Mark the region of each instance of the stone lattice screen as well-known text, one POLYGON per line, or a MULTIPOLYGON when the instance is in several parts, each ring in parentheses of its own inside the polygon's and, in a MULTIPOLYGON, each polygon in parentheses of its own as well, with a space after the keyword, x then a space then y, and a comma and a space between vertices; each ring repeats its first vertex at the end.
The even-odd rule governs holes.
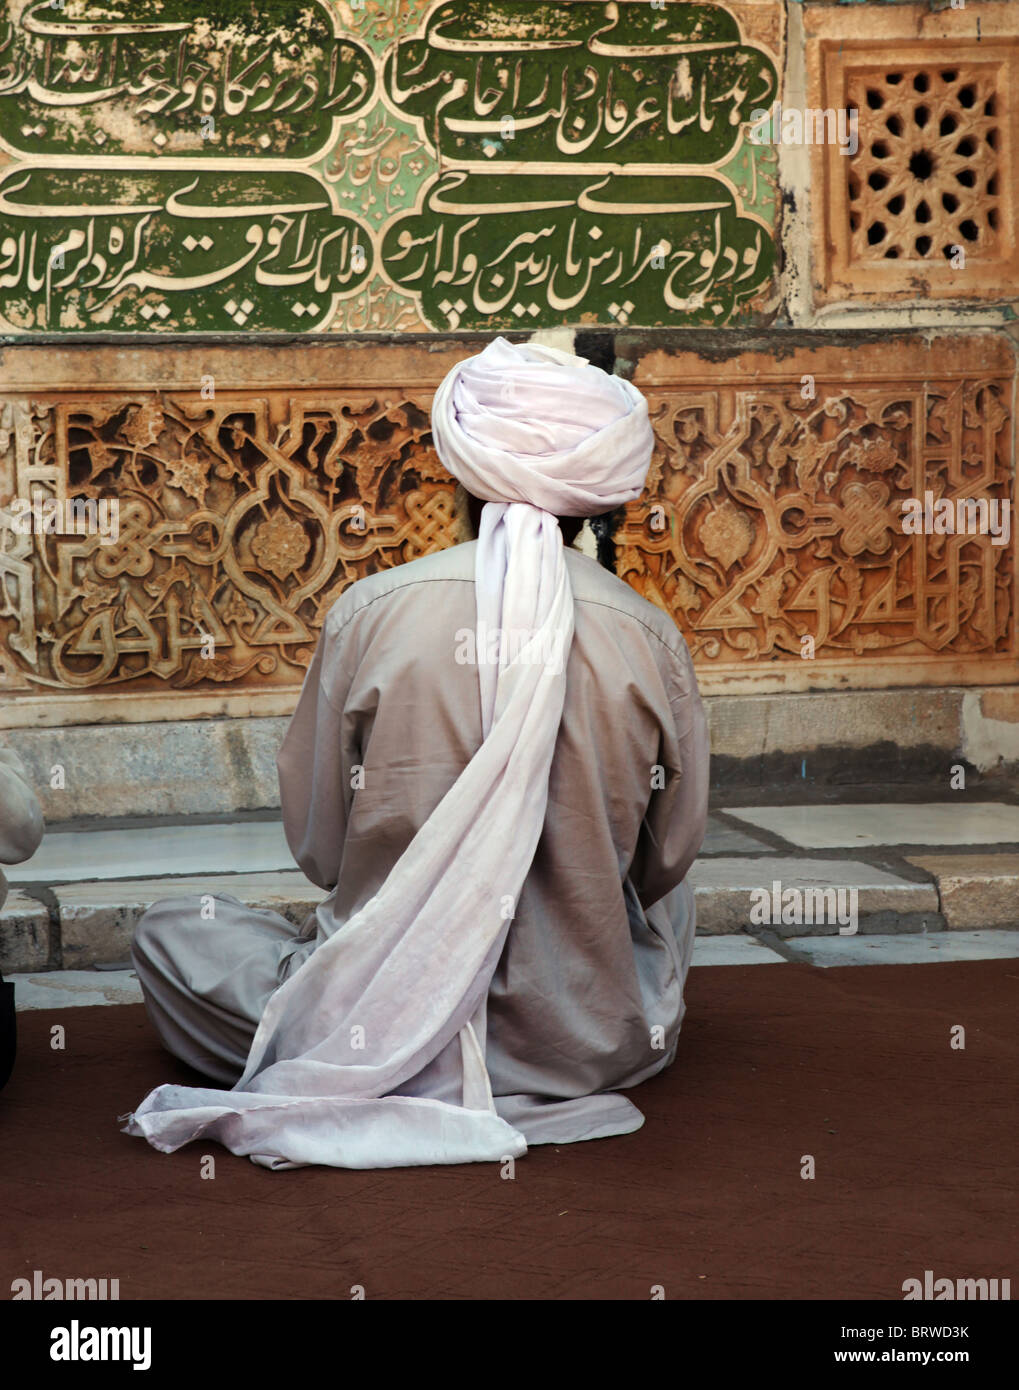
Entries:
POLYGON ((1016 203, 1019 198, 1019 14, 1013 5, 1011 19, 1001 5, 973 6, 981 32, 953 39, 942 29, 920 39, 923 26, 939 19, 917 6, 884 7, 863 27, 841 10, 811 9, 806 16, 810 105, 821 109, 844 107, 858 111, 858 150, 848 155, 833 144, 815 146, 811 152, 818 197, 814 229, 815 277, 819 303, 913 299, 1000 300, 1015 298, 1019 285, 1019 240, 1016 235, 1016 203))

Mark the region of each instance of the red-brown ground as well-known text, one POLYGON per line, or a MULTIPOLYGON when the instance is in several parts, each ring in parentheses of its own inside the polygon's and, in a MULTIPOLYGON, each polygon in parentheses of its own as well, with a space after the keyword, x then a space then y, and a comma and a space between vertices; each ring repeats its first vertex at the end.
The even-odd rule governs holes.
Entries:
POLYGON ((160 1050, 141 1007, 99 1007, 19 1015, 19 1065, 0 1101, 3 1188, 0 1299, 16 1276, 118 1277, 122 1298, 349 1298, 356 1284, 371 1298, 648 1299, 659 1284, 668 1298, 902 1298, 902 1281, 913 1276, 1015 1278, 1015 1142, 1019 960, 819 970, 793 964, 696 968, 688 984, 689 1009, 675 1066, 630 1094, 647 1116, 644 1128, 629 1137, 530 1151, 507 1181, 497 1165, 359 1172, 320 1168, 272 1173, 201 1141, 167 1157, 119 1131, 117 1120, 158 1083, 199 1079, 160 1050), (64 1052, 50 1050, 49 1029, 56 1023, 67 1029, 64 1052), (200 1178, 202 1155, 215 1154, 215 1180, 200 1178), (950 1029, 966 1028, 966 1050, 951 1050, 950 1029), (814 1155, 816 1179, 800 1178, 802 1156, 814 1155))

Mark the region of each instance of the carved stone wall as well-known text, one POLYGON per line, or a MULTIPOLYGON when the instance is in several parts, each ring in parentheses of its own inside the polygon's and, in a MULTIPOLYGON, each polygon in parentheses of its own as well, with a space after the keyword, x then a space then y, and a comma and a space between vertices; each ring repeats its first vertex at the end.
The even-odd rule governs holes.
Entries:
POLYGON ((611 539, 620 575, 675 616, 690 642, 705 692, 1016 682, 1016 539, 903 528, 904 501, 1015 509, 1015 355, 1019 337, 1019 3, 970 0, 963 6, 775 0, 422 0, 134 0, 130 6, 93 0, 0 0, 0 595, 0 723, 27 725, 289 711, 327 607, 349 582, 465 535, 427 430, 431 393, 448 368, 499 332, 576 331, 609 369, 616 359, 649 396, 658 444, 647 497, 627 511, 611 539), (102 509, 115 504, 118 535, 99 534, 102 509))
POLYGON ((289 384, 290 362, 266 347, 245 355, 245 386, 224 389, 237 370, 228 351, 196 348, 176 353, 91 348, 7 351, 8 388, 0 397, 0 680, 12 721, 26 697, 51 696, 53 715, 71 716, 86 697, 90 712, 137 719, 229 709, 269 713, 290 709, 327 610, 351 581, 465 538, 452 487, 430 443, 428 410, 434 385, 462 353, 457 350, 318 347, 304 354, 302 387, 289 384), (90 534, 67 505, 95 506, 90 534), (102 511, 115 501, 115 520, 102 511))
POLYGON ((709 364, 692 352, 652 352, 639 358, 634 379, 648 397, 658 445, 646 497, 631 505, 616 535, 619 574, 673 615, 687 637, 705 691, 1000 682, 1019 679, 1019 638, 1016 619, 1016 539, 1012 531, 1015 352, 1006 338, 955 336, 927 343, 917 338, 802 349, 777 359, 772 351, 743 352, 709 364), (944 518, 948 501, 957 521, 961 499, 998 505, 999 535, 906 530, 905 499, 915 499, 944 518))
MULTIPOLYGON (((433 389, 452 363, 479 344, 319 347, 304 352, 300 386, 289 384, 290 361, 266 347, 246 351, 244 389, 208 385, 231 380, 229 349, 8 349, 0 415, 0 676, 6 723, 103 718, 145 719, 220 712, 285 712, 291 707, 327 609, 349 582, 467 536, 431 443, 427 417, 433 389), (77 534, 67 503, 117 503, 116 536, 97 509, 93 534, 77 534), (34 526, 13 499, 38 501, 34 526)), ((803 349, 779 364, 769 352, 742 352, 707 368, 698 354, 632 351, 636 381, 648 397, 658 445, 646 496, 630 507, 616 534, 618 573, 674 616, 688 638, 705 691, 1013 681, 1019 674, 1015 613, 1016 540, 985 534, 906 534, 902 499, 1011 498, 1015 353, 1002 337, 976 335, 925 343, 918 339, 803 349)))

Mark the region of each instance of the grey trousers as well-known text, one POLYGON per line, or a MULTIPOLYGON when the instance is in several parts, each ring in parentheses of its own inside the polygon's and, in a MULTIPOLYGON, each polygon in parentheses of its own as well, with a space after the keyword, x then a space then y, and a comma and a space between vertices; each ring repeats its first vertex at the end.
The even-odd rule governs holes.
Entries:
POLYGON ((137 924, 132 943, 132 959, 141 984, 148 1014, 167 1050, 215 1081, 232 1088, 242 1074, 257 1026, 270 996, 310 953, 315 944, 316 918, 312 912, 300 930, 274 911, 253 908, 226 894, 167 899, 153 904, 137 924))
MULTIPOLYGON (((300 966, 316 946, 317 919, 313 911, 299 929, 274 911, 249 907, 230 895, 218 894, 157 901, 137 923, 132 944, 132 960, 141 984, 148 1014, 165 1047, 178 1058, 229 1089, 243 1073, 255 1032, 270 996, 300 966)), ((694 891, 686 880, 647 912, 647 920, 657 935, 668 942, 682 989, 692 958, 695 933, 694 891)), ((648 1071, 648 1076, 673 1060, 674 1048, 648 1071)))

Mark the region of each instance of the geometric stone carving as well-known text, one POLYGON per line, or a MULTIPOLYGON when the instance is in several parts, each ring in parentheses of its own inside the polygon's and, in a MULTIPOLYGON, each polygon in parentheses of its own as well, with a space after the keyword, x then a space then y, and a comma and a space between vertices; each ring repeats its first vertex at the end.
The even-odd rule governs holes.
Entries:
POLYGON ((803 349, 777 360, 773 352, 746 352, 711 363, 691 352, 651 352, 638 359, 633 380, 647 395, 657 443, 648 489, 616 531, 617 572, 648 598, 671 613, 685 634, 705 692, 1002 682, 1019 679, 1012 444, 1015 359, 1007 338, 945 336, 928 345, 917 338, 803 349), (997 544, 991 534, 910 534, 904 529, 902 501, 930 493, 932 503, 976 498, 1010 503, 1008 544, 997 544))
MULTIPOLYGON (((226 388, 227 375, 200 348, 174 358, 188 384, 147 390, 143 383, 160 377, 160 353, 149 353, 150 371, 137 371, 146 354, 85 347, 69 351, 63 360, 113 377, 106 387, 73 392, 45 389, 7 395, 0 408, 0 687, 17 695, 80 692, 96 710, 95 697, 179 692, 294 692, 299 687, 326 612, 350 581, 462 539, 450 478, 439 465, 428 434, 430 393, 413 385, 415 364, 431 388, 462 352, 376 352, 331 350, 323 377, 310 387, 226 388), (77 526, 25 534, 27 516, 18 499, 32 500, 35 518, 66 515, 67 501, 116 507, 117 525, 103 527, 101 510, 93 534, 75 534, 77 526), (354 364, 358 382, 336 386, 341 367, 354 364)), ((306 377, 313 350, 294 349, 279 376, 306 377)), ((244 364, 257 372, 259 362, 245 353, 244 364)))
MULTIPOLYGON (((7 347, 0 356, 0 714, 4 725, 159 719, 226 713, 286 714, 292 708, 325 614, 353 580, 465 539, 468 532, 431 442, 428 413, 435 387, 452 365, 483 345, 465 338, 456 343, 320 343, 289 346, 7 347), (58 509, 118 504, 118 535, 18 529, 16 502, 47 499, 58 509)), ((997 546, 989 534, 905 534, 900 504, 904 498, 1015 500, 1012 449, 1013 349, 998 335, 944 335, 927 344, 916 338, 732 356, 637 351, 634 381, 647 396, 657 444, 646 495, 627 509, 615 536, 618 574, 674 617, 689 643, 705 692, 1003 682, 1019 678, 1015 592, 1016 539, 997 546)))
POLYGON ((983 5, 931 15, 924 6, 892 7, 867 15, 874 37, 859 38, 860 12, 809 10, 806 15, 810 103, 821 108, 847 108, 858 112, 858 150, 848 155, 832 144, 813 148, 815 271, 819 300, 862 298, 1004 299, 1015 295, 1019 271, 1017 204, 1019 197, 1019 14, 1014 6, 983 5))
POLYGON ((997 84, 998 66, 992 62, 957 64, 948 69, 930 59, 926 63, 885 65, 896 70, 869 76, 850 70, 847 83, 849 104, 865 110, 861 150, 849 164, 851 263, 924 258, 949 260, 959 246, 989 261, 1001 261, 1001 241, 999 219, 1001 170, 998 152, 1001 130, 997 84), (931 143, 945 147, 934 154, 928 147, 931 143), (933 118, 935 131, 927 133, 933 118))

